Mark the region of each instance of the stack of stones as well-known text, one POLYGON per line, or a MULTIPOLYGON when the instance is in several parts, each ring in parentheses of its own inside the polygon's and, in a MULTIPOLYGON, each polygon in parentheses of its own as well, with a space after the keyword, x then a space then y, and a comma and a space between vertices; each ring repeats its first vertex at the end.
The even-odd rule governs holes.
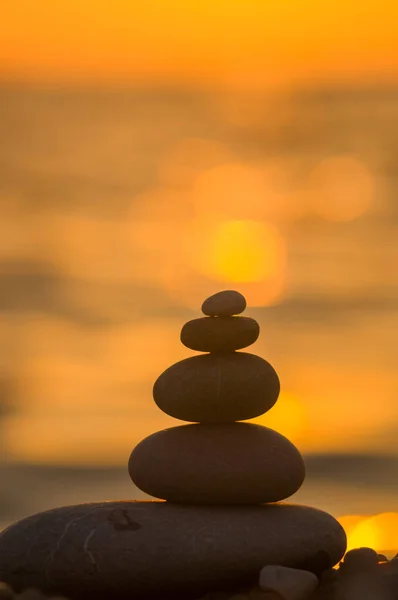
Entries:
POLYGON ((258 356, 238 351, 256 341, 260 328, 254 319, 236 316, 245 310, 246 301, 238 292, 224 291, 207 299, 201 308, 206 316, 186 323, 181 331, 181 340, 190 349, 206 353, 183 360, 166 370, 154 385, 154 401, 167 414, 193 424, 174 427, 154 434, 140 442, 130 455, 129 470, 131 478, 141 490, 162 500, 100 502, 57 508, 27 517, 0 533, 0 578, 18 591, 30 587, 79 600, 182 597, 186 600, 216 589, 235 591, 256 583, 264 565, 278 565, 321 572, 336 564, 346 551, 346 536, 338 522, 328 514, 313 508, 279 502, 294 493, 304 481, 305 469, 301 455, 291 442, 272 429, 240 421, 256 417, 268 411, 277 401, 280 386, 277 375, 270 364, 258 356))
POLYGON ((260 504, 281 501, 296 492, 304 480, 305 470, 303 459, 291 442, 274 430, 259 425, 236 422, 253 418, 265 413, 276 403, 280 389, 279 379, 273 367, 265 360, 255 355, 236 351, 255 343, 259 335, 259 325, 254 319, 235 315, 242 313, 247 305, 245 299, 239 292, 225 291, 208 298, 203 304, 202 311, 207 316, 187 322, 181 330, 181 341, 187 348, 208 353, 186 359, 170 367, 157 379, 153 390, 155 402, 161 410, 175 418, 200 424, 180 426, 156 433, 143 440, 132 452, 129 463, 130 475, 137 487, 148 494, 174 503, 215 505, 260 504))

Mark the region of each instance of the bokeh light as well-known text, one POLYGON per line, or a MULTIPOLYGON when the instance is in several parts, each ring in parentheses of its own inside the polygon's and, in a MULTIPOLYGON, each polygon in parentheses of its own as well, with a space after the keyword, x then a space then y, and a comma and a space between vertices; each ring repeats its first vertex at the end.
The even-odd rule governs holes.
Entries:
POLYGON ((225 219, 236 220, 253 220, 280 217, 284 219, 289 218, 289 207, 286 200, 286 173, 282 161, 270 160, 257 164, 234 162, 228 162, 204 171, 198 175, 193 185, 192 198, 198 217, 213 218, 217 220, 225 219))
MULTIPOLYGON (((247 315, 260 322, 261 338, 248 351, 268 359, 279 374, 283 391, 276 407, 255 421, 278 430, 295 442, 303 455, 318 466, 302 486, 307 503, 345 517, 350 545, 377 545, 383 552, 397 534, 395 511, 398 446, 397 297, 398 228, 396 158, 398 143, 398 39, 396 33, 398 3, 335 1, 332 8, 315 0, 292 3, 218 0, 133 2, 94 0, 34 0, 4 3, 0 25, 0 127, 3 143, 0 149, 0 444, 2 485, 0 510, 14 506, 14 498, 24 496, 18 514, 6 514, 4 522, 32 510, 30 488, 13 484, 20 465, 34 475, 36 464, 79 465, 89 480, 92 466, 124 467, 132 446, 154 430, 178 424, 161 413, 151 399, 152 386, 157 376, 174 362, 193 354, 178 341, 183 322, 199 317, 202 300, 221 289, 237 289, 247 298, 247 315)), ((54 502, 55 482, 50 495, 37 484, 37 502, 54 502)), ((71 504, 76 482, 64 478, 57 499, 67 487, 71 504)), ((98 499, 111 488, 105 474, 102 485, 89 500, 98 499)))
POLYGON ((354 156, 333 156, 325 159, 316 166, 309 176, 308 185, 311 194, 310 207, 315 213, 323 218, 335 221, 351 221, 363 215, 371 208, 375 191, 375 180, 370 171, 361 160, 354 156))
POLYGON ((206 275, 223 282, 239 283, 258 282, 274 276, 284 267, 285 257, 285 249, 282 237, 273 226, 260 222, 243 220, 241 221, 226 221, 215 226, 213 235, 205 243, 198 267, 206 275))
POLYGON ((197 178, 194 184, 192 196, 198 216, 205 214, 216 218, 245 219, 254 219, 264 214, 264 207, 267 202, 266 190, 262 173, 254 168, 238 163, 227 163, 205 171, 197 178))
POLYGON ((295 396, 286 392, 282 392, 279 397, 276 403, 269 412, 254 419, 253 422, 270 428, 277 431, 286 437, 295 444, 299 444, 304 437, 309 434, 308 429, 308 423, 307 410, 303 403, 295 396))
POLYGON ((202 173, 215 168, 224 163, 228 163, 231 159, 231 149, 226 145, 216 140, 204 138, 182 138, 176 143, 167 149, 167 150, 161 158, 158 169, 158 180, 160 185, 174 188, 186 188, 192 186, 197 179, 200 178, 202 173))
POLYGON ((398 513, 393 512, 383 513, 371 516, 349 516, 339 518, 339 521, 344 528, 347 535, 347 551, 353 549, 361 547, 370 547, 379 552, 386 552, 391 555, 398 551, 398 513))

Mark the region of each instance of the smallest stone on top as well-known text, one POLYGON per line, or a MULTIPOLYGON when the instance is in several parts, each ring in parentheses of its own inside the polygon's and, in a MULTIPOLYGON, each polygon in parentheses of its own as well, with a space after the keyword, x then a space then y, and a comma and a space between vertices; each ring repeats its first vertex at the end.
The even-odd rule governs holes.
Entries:
POLYGON ((205 315, 214 317, 217 316, 230 316, 242 313, 246 307, 246 301, 243 295, 236 291, 232 290, 225 290, 215 294, 206 299, 202 305, 202 311, 205 315))
POLYGON ((246 300, 239 292, 227 290, 218 293, 206 299, 202 306, 202 311, 207 316, 189 321, 182 328, 180 339, 185 346, 195 351, 219 353, 235 351, 249 346, 255 342, 259 335, 259 324, 253 319, 236 315, 243 312, 246 306, 246 300))

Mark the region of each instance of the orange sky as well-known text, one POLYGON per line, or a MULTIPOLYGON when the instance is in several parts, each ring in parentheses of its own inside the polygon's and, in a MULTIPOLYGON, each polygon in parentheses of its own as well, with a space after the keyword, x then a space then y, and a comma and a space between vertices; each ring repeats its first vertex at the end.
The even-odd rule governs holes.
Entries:
POLYGON ((138 80, 147 82, 180 81, 196 84, 254 86, 312 78, 379 76, 385 78, 398 73, 398 37, 396 33, 398 17, 398 3, 388 0, 200 0, 50 0, 6 0, 2 3, 0 29, 0 77, 27 80, 138 80))

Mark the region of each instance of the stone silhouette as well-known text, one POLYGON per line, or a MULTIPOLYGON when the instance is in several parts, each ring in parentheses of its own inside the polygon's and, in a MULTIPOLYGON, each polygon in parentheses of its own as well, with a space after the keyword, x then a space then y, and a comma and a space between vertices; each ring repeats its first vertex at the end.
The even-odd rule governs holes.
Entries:
POLYGON ((207 353, 186 359, 172 366, 160 375, 154 386, 154 401, 166 414, 191 423, 155 433, 139 443, 129 457, 129 474, 140 489, 159 499, 151 502, 125 501, 87 504, 53 509, 21 520, 0 534, 0 578, 17 589, 33 586, 78 600, 110 596, 117 599, 175 596, 196 597, 207 590, 255 583, 263 565, 279 565, 319 572, 336 564, 345 553, 346 539, 343 529, 333 517, 317 509, 280 502, 293 494, 303 483, 305 472, 303 459, 293 444, 275 430, 253 424, 240 422, 268 412, 277 401, 280 387, 277 373, 266 360, 240 350, 253 343, 259 335, 259 324, 251 318, 235 316, 245 311, 246 301, 237 291, 223 291, 205 300, 202 307, 205 316, 185 324, 180 339, 189 348, 207 353))
POLYGON ((255 342, 259 334, 259 324, 251 318, 232 316, 236 312, 244 310, 246 303, 243 296, 233 291, 225 291, 206 299, 202 308, 209 316, 193 320, 184 325, 181 332, 181 341, 191 349, 210 353, 184 360, 167 369, 155 383, 153 392, 156 403, 166 413, 181 420, 198 421, 197 425, 180 426, 156 433, 143 440, 132 452, 129 463, 130 476, 137 486, 150 495, 176 503, 211 504, 259 504, 279 501, 292 495, 303 483, 305 472, 304 462, 298 450, 285 438, 277 432, 258 425, 236 422, 258 416, 269 410, 277 400, 280 388, 278 376, 270 364, 259 356, 235 351, 255 342))

